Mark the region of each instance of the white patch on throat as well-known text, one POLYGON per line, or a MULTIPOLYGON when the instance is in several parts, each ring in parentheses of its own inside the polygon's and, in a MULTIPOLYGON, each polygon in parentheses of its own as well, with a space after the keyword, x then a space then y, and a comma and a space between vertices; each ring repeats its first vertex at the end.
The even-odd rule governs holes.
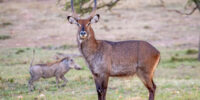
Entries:
POLYGON ((78 38, 78 42, 81 44, 83 42, 82 38, 81 40, 79 35, 78 38))
MULTIPOLYGON (((81 39, 79 35, 78 37, 78 41, 80 44, 84 41, 87 39, 85 39, 81 39)), ((90 37, 89 33, 87 38, 88 40, 90 37)))

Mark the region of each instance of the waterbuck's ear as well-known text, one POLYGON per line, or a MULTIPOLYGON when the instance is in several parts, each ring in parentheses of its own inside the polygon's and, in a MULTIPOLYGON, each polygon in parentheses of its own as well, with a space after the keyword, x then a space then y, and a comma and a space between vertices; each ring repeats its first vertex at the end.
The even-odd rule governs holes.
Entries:
POLYGON ((68 16, 67 18, 69 22, 69 23, 73 24, 77 24, 78 23, 77 19, 71 16, 68 16))
POLYGON ((98 15, 97 13, 95 16, 90 19, 90 22, 91 24, 96 23, 99 21, 100 17, 99 13, 98 15))

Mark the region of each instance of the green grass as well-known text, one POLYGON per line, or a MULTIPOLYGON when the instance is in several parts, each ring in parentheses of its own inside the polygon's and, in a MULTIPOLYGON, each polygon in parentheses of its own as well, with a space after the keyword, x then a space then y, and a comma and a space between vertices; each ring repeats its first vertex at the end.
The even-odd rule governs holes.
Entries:
MULTIPOLYGON (((42 99, 51 100, 97 100, 97 96, 93 80, 92 75, 82 58, 75 58, 76 62, 82 66, 83 66, 83 70, 78 71, 73 69, 68 72, 65 77, 69 80, 65 88, 57 88, 55 82, 55 78, 46 79, 42 79, 35 83, 36 90, 32 92, 28 92, 28 88, 27 83, 30 77, 29 72, 29 64, 32 57, 32 48, 14 48, 12 49, 0 49, 0 98, 3 100, 17 100, 18 96, 22 96, 24 100, 42 99), (44 97, 41 96, 43 93, 44 97)), ((154 79, 157 86, 156 96, 156 100, 200 100, 200 66, 199 68, 200 63, 196 60, 197 54, 196 52, 188 53, 188 50, 161 50, 161 62, 156 70, 154 79)), ((107 100, 134 100, 134 98, 142 98, 142 100, 147 100, 148 96, 148 91, 143 85, 141 81, 136 77, 132 78, 110 78, 109 83, 107 95, 107 100)), ((51 50, 39 48, 36 48, 36 54, 34 63, 42 63, 54 60, 53 57, 57 52, 71 53, 78 52, 78 50, 70 49, 65 50, 61 49, 51 50)))
POLYGON ((4 40, 9 39, 12 37, 8 35, 0 35, 0 40, 4 40))

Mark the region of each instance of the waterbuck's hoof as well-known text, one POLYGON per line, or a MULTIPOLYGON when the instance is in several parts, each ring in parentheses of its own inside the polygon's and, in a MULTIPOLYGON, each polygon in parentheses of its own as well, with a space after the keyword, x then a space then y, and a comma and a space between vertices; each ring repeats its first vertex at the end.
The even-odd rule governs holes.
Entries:
POLYGON ((29 89, 29 92, 33 92, 34 89, 29 89))
POLYGON ((82 68, 77 68, 77 70, 82 70, 82 68))
POLYGON ((64 87, 67 86, 65 85, 67 84, 64 84, 60 86, 64 87))

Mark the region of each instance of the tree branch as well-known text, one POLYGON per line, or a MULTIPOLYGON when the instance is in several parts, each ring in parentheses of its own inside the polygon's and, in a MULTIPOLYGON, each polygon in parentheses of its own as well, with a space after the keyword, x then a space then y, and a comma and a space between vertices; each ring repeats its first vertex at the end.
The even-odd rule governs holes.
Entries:
POLYGON ((169 10, 167 11, 174 12, 184 15, 190 15, 194 13, 196 11, 197 7, 196 5, 196 7, 192 9, 192 11, 188 13, 179 11, 180 10, 169 10))
POLYGON ((198 9, 200 12, 200 0, 192 0, 192 2, 194 2, 196 6, 196 7, 192 9, 192 11, 188 13, 179 11, 180 10, 169 10, 167 11, 171 11, 184 15, 191 15, 198 9))
MULTIPOLYGON (((92 5, 94 1, 90 2, 90 0, 89 1, 83 1, 83 0, 77 1, 77 3, 74 3, 74 6, 75 6, 77 13, 80 13, 81 15, 84 15, 84 14, 92 11, 92 9, 93 8, 92 5), (89 2, 90 2, 89 4, 89 6, 86 7, 83 6, 89 2)), ((108 10, 111 10, 120 0, 111 0, 110 2, 106 3, 102 0, 103 3, 99 4, 99 6, 97 7, 97 9, 101 9, 101 8, 104 8, 107 7, 108 10)), ((66 6, 65 6, 66 10, 70 9, 70 1, 69 2, 66 2, 66 6)), ((61 0, 58 0, 58 4, 61 0)))

